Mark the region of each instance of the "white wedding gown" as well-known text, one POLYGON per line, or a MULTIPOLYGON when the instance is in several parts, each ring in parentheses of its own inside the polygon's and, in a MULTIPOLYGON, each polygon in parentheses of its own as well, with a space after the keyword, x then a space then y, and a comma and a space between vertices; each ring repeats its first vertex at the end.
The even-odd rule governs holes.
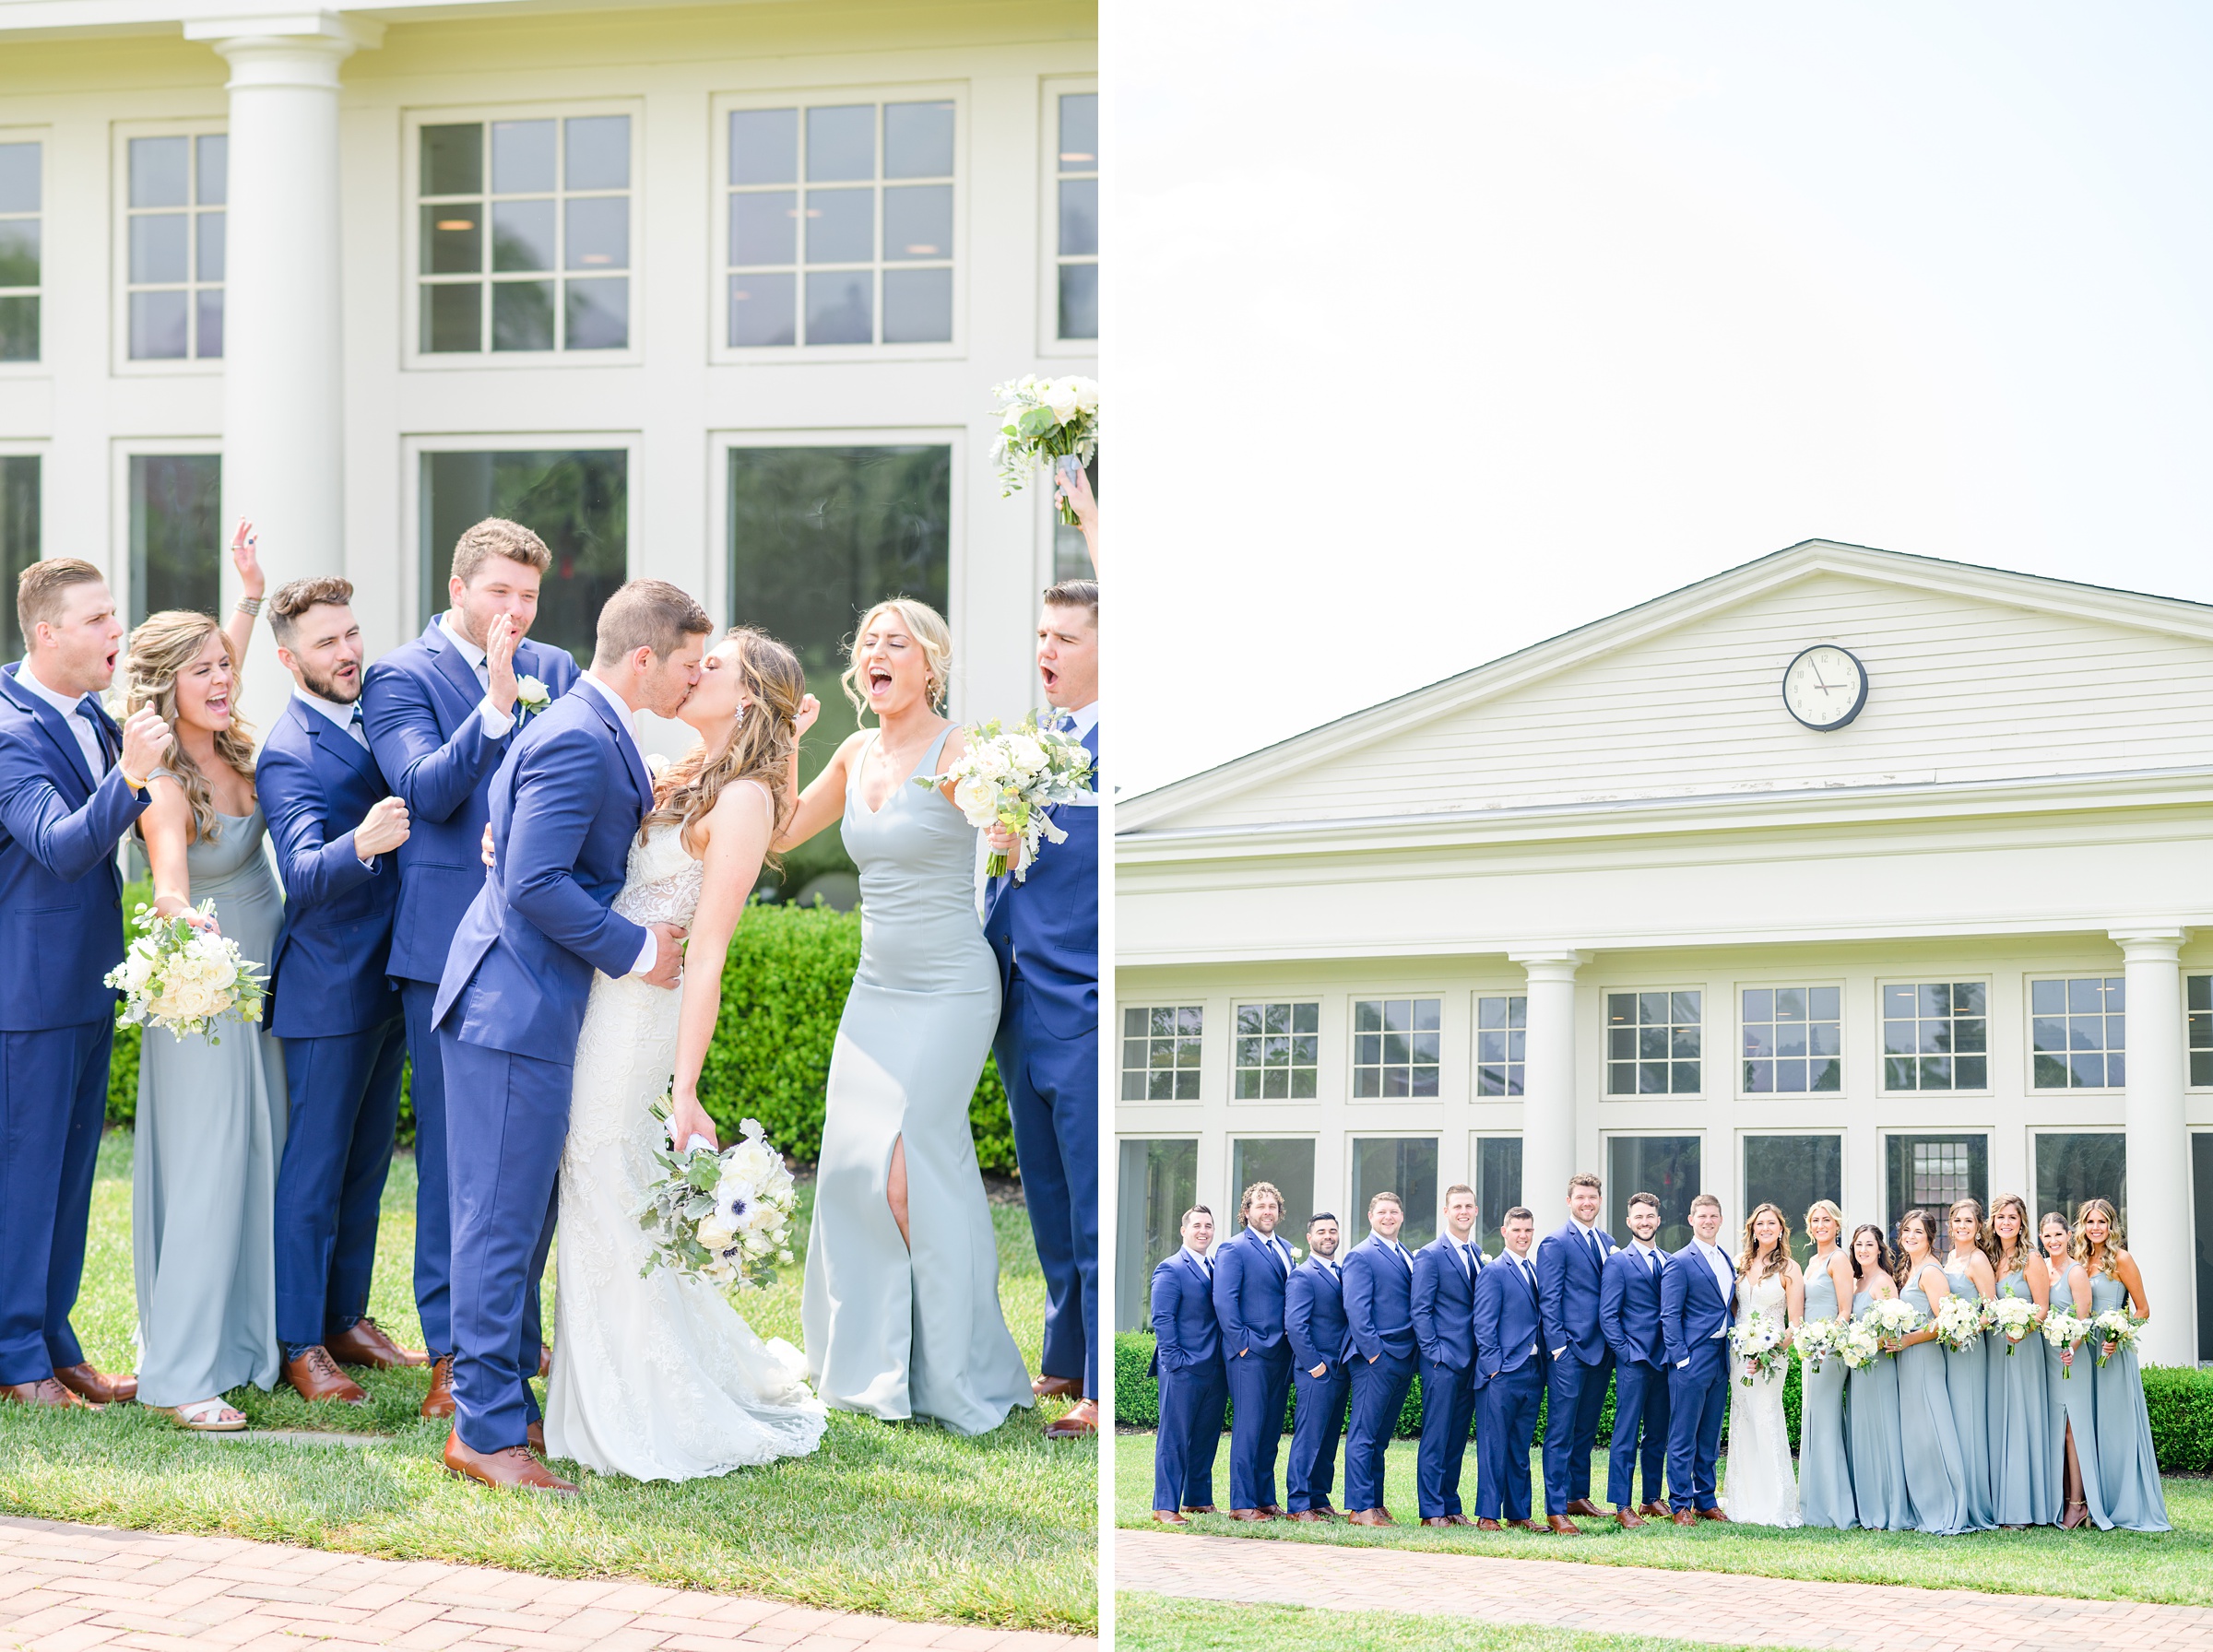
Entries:
MULTIPOLYGON (((1725 1479, 1721 1501, 1731 1522, 1793 1528, 1802 1523, 1782 1398, 1786 1365, 1779 1363, 1769 1374, 1755 1377, 1750 1387, 1744 1385, 1745 1365, 1733 1357, 1730 1363, 1730 1409, 1725 1479)), ((1771 1274, 1748 1286, 1739 1284, 1737 1316, 1757 1310, 1780 1325, 1787 1317, 1784 1279, 1771 1274)))
MULTIPOLYGON (((763 1341, 715 1288, 663 1269, 640 1277, 650 1248, 635 1217, 657 1172, 652 1149, 667 1142, 666 1127, 649 1110, 669 1089, 674 1069, 680 993, 597 974, 578 1040, 569 1130, 561 1170, 554 1349, 545 1420, 549 1455, 642 1481, 704 1478, 815 1450, 826 1425, 826 1410, 806 1386, 803 1356, 785 1339, 763 1341)), ((704 867, 682 846, 680 829, 663 825, 633 851, 615 910, 636 923, 689 924, 700 899, 704 867)))

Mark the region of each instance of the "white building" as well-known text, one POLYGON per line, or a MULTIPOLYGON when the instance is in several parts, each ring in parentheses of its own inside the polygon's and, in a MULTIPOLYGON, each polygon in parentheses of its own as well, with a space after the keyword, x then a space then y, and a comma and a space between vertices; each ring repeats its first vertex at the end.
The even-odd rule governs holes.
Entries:
MULTIPOLYGON (((833 720, 849 714, 827 676, 858 606, 901 590, 944 607, 963 652, 954 714, 1016 712, 1035 701, 1029 643, 1035 591, 1082 550, 1056 534, 1042 485, 1002 502, 989 463, 991 384, 1022 373, 1096 371, 1096 7, 1083 0, 865 0, 651 6, 617 0, 379 0, 327 12, 249 0, 0 0, 0 578, 41 555, 77 554, 106 566, 133 618, 162 606, 219 606, 219 547, 234 515, 257 519, 272 579, 343 570, 374 652, 411 636, 443 600, 444 566, 459 526, 496 510, 537 525, 559 557, 536 635, 586 651, 598 601, 625 576, 660 575, 695 590, 716 614, 761 622, 799 646, 833 720)), ((265 718, 285 687, 264 634, 248 679, 248 709, 265 718)), ((0 643, 19 649, 10 601, 0 643)))
POLYGON ((2213 608, 1814 540, 1118 807, 1118 1328, 1142 1323, 1144 1281, 1193 1198, 1234 1212, 1238 1187, 1263 1176, 1284 1188, 1294 1219, 1328 1208, 1360 1237, 1369 1191, 1400 1190, 1415 1236, 1433 1234, 1442 1186, 1475 1185, 1487 1227, 1517 1200, 1554 1221, 1571 1171, 1597 1170, 1615 1221, 1637 1187, 1657 1191, 1678 1243, 1691 1194, 1719 1194, 1732 1237, 1751 1204, 1772 1198, 1797 1221, 1814 1197, 1837 1197, 1852 1221, 1891 1222, 1907 1208, 2017 1190, 2041 1212, 2101 1193, 2119 1202, 2155 1308, 2147 1345, 2160 1363, 2213 1357, 2213 608), (1813 657, 1786 704, 1785 672, 1814 644, 1843 650, 1813 657))

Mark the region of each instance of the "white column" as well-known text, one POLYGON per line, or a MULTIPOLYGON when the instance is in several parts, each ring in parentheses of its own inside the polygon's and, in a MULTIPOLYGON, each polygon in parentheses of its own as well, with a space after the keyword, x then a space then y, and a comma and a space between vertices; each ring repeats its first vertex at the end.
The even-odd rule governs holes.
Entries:
MULTIPOLYGON (((377 44, 383 27, 313 11, 295 15, 188 21, 185 38, 209 42, 230 64, 222 495, 225 546, 236 517, 254 519, 271 591, 290 578, 344 571, 342 331, 338 104, 340 64, 359 46, 377 44)), ((265 729, 291 687, 277 665, 266 624, 258 629, 246 676, 245 712, 265 729)), ((223 588, 226 611, 238 594, 225 549, 223 588)))
POLYGON ((2153 1316, 2142 1337, 2145 1362, 2184 1366, 2195 1361, 2193 1246, 2190 1221, 2190 1145, 2184 1113, 2185 1020, 2178 956, 2188 931, 2177 928, 2112 931, 2124 954, 2126 995, 2126 1245, 2140 1268, 2153 1316))
MULTIPOLYGON (((1575 975, 1589 955, 1580 951, 1556 950, 1509 954, 1511 961, 1524 967, 1527 977, 1522 1150, 1522 1203, 1537 1213, 1541 1229, 1564 1203, 1568 1177, 1578 1170, 1575 1071, 1575 975)), ((1485 1212, 1486 1221, 1496 1221, 1499 1213, 1485 1212)))

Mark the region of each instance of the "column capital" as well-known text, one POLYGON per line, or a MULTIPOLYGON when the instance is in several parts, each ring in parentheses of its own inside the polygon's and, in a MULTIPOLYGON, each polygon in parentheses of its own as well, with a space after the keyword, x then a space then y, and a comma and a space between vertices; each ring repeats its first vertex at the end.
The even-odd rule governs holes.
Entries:
POLYGON ((1578 970, 1591 959, 1591 952, 1565 948, 1511 950, 1507 954, 1509 961, 1523 967, 1531 981, 1572 981, 1578 970))
POLYGON ((231 88, 299 86, 336 89, 338 84, 338 65, 356 50, 380 46, 385 25, 330 11, 302 11, 194 19, 183 24, 184 39, 208 43, 231 65, 231 88))
POLYGON ((2181 926, 2145 926, 2109 930, 2109 938, 2121 948, 2126 962, 2177 962, 2182 946, 2189 939, 2192 931, 2181 926))

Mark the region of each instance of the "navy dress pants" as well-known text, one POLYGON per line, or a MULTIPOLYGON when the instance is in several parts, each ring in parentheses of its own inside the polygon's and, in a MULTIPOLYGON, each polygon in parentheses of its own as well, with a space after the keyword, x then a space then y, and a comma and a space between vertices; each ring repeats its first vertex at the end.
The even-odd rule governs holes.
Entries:
POLYGON ((323 1343, 366 1313, 373 1267, 380 1203, 393 1150, 406 1046, 404 1021, 397 1015, 382 1026, 360 1032, 284 1040, 290 1120, 274 1197, 278 1339, 290 1346, 323 1343))
POLYGON ((1697 1344, 1687 1365, 1669 1369, 1670 1411, 1668 1463, 1669 1500, 1673 1510, 1717 1508, 1715 1469, 1728 1396, 1729 1375, 1725 1339, 1711 1339, 1697 1344))
POLYGON ((1351 1417, 1346 1448, 1345 1508, 1348 1514, 1384 1506, 1386 1455, 1414 1375, 1414 1357, 1385 1351, 1371 1363, 1355 1351, 1351 1360, 1351 1417))
POLYGON ((1440 1363, 1425 1362, 1421 1371, 1423 1387, 1421 1433, 1417 1456, 1418 1513, 1423 1518, 1460 1516, 1463 1511, 1460 1490, 1465 1451, 1477 1395, 1473 1367, 1455 1369, 1440 1363))
POLYGON ((1592 1481, 1592 1460, 1597 1426, 1614 1363, 1610 1349, 1597 1363, 1584 1364, 1570 1349, 1551 1362, 1548 1377, 1546 1437, 1543 1452, 1548 1513, 1563 1513, 1568 1502, 1589 1498, 1592 1481))
POLYGON ((1302 1369, 1294 1372, 1296 1398, 1292 1441, 1286 1466, 1286 1505, 1289 1512, 1330 1508, 1334 1481, 1336 1457, 1343 1429, 1350 1384, 1347 1367, 1333 1362, 1320 1378, 1302 1369))
POLYGON ((1479 1467, 1477 1514, 1479 1518, 1518 1520, 1531 1518, 1531 1453, 1540 1400, 1544 1392, 1544 1376, 1539 1364, 1533 1359, 1518 1369, 1493 1376, 1482 1390, 1478 1437, 1479 1467))
MULTIPOLYGON (((111 1013, 63 1030, 0 1032, 0 1385, 47 1381, 56 1369, 83 1363, 83 1352, 70 1324, 84 1265, 89 1202, 105 1108, 113 1027, 111 1013)), ((6 968, 36 968, 35 961, 10 960, 6 968)))
POLYGON ((1275 1499, 1275 1466, 1290 1386, 1291 1352, 1286 1340, 1272 1350, 1253 1349, 1242 1356, 1225 1360, 1231 1404, 1230 1500, 1233 1510, 1280 1506, 1275 1499))
POLYGON ((1156 1440, 1154 1510, 1166 1511, 1213 1505, 1213 1474, 1228 1402, 1228 1386, 1218 1358, 1209 1364, 1176 1370, 1162 1365, 1156 1373, 1161 1416, 1156 1440))
POLYGON ((1670 1392, 1667 1368, 1629 1361, 1617 1363, 1615 1374, 1615 1406, 1609 1466, 1608 1498, 1618 1507, 1639 1506, 1635 1493, 1639 1461, 1641 1457, 1644 1503, 1659 1502, 1663 1496, 1663 1471, 1667 1454, 1670 1416, 1670 1392))
POLYGON ((1097 1171, 1097 1028, 1076 1039, 1057 1038, 1043 1024, 1018 969, 1010 973, 1009 992, 995 1044, 997 1064, 1006 1091, 1024 1198, 1047 1291, 1041 1364, 1043 1375, 1082 1381, 1083 1397, 1097 1398, 1098 1174, 1097 1171))

